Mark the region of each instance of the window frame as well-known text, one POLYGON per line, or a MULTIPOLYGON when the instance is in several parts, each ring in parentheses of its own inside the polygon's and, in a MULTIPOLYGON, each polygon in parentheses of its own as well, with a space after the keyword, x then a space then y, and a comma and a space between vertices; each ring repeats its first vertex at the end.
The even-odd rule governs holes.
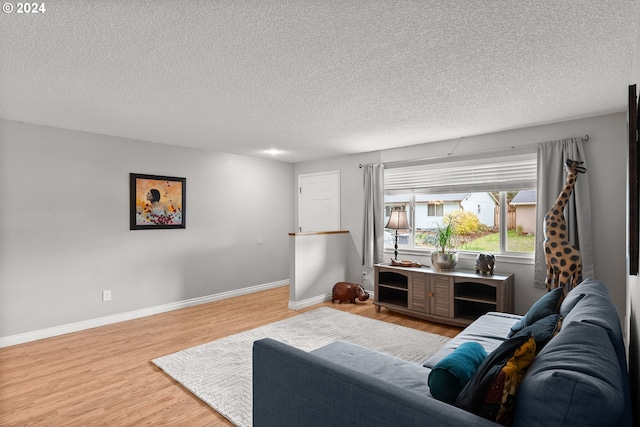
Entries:
MULTIPOLYGON (((406 191, 396 187, 391 190, 387 189, 386 182, 387 175, 385 173, 385 186, 384 195, 385 213, 387 209, 387 196, 394 196, 398 198, 408 197, 407 210, 411 227, 409 244, 398 244, 399 250, 406 252, 412 251, 420 254, 433 252, 434 247, 428 247, 416 246, 416 203, 423 203, 427 205, 426 213, 428 213, 431 202, 416 202, 416 196, 430 194, 447 194, 464 192, 473 193, 484 192, 499 193, 498 205, 500 214, 499 227, 500 251, 494 254, 503 257, 523 258, 533 260, 535 256, 535 244, 533 252, 521 252, 508 250, 508 225, 507 218, 509 206, 507 199, 508 191, 536 190, 537 174, 533 180, 529 179, 526 183, 515 180, 511 186, 509 182, 500 182, 496 189, 489 191, 491 184, 485 184, 485 190, 471 184, 468 190, 463 190, 463 185, 455 188, 441 188, 435 187, 407 188, 406 191)), ((530 163, 538 164, 535 152, 528 152, 515 155, 511 153, 488 162, 510 166, 513 159, 525 159, 530 163)), ((436 159, 439 168, 446 171, 455 169, 457 162, 467 166, 478 163, 478 159, 472 160, 458 158, 449 162, 436 159)), ((422 167, 427 168, 431 167, 429 162, 417 164, 413 162, 410 170, 418 170, 422 167)), ((476 254, 482 252, 459 248, 457 252, 462 253, 476 254)), ((385 240, 385 249, 392 249, 393 245, 389 246, 385 240)), ((426 216, 430 218, 437 218, 438 216, 426 216)), ((446 211, 443 204, 443 213, 446 211)), ((535 233, 541 232, 536 229, 535 233)))

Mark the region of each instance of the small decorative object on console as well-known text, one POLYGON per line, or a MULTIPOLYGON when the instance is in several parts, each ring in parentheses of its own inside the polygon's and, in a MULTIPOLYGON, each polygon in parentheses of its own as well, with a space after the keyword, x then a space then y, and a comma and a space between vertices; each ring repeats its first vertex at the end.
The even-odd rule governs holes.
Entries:
POLYGON ((404 260, 398 261, 392 258, 391 261, 391 265, 395 266, 410 267, 422 267, 422 264, 419 263, 414 261, 408 260, 404 260))
POLYGON ((361 285, 355 283, 343 282, 339 282, 334 285, 332 292, 332 302, 338 301, 340 303, 349 301, 354 304, 356 303, 356 298, 361 301, 366 301, 370 296, 361 285))
POLYGON ((475 270, 477 274, 482 272, 482 275, 494 275, 495 257, 493 254, 487 253, 479 253, 476 259, 475 266, 475 270))

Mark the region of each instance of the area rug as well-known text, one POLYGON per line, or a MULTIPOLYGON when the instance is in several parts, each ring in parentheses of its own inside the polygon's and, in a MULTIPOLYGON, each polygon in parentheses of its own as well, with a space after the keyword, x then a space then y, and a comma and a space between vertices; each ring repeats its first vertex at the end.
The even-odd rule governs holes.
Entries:
POLYGON ((267 337, 275 339, 306 351, 314 350, 335 341, 345 341, 387 353, 407 361, 424 362, 447 342, 449 338, 329 308, 323 307, 296 316, 155 359, 152 362, 170 376, 237 426, 252 426, 252 347, 255 340, 267 337))

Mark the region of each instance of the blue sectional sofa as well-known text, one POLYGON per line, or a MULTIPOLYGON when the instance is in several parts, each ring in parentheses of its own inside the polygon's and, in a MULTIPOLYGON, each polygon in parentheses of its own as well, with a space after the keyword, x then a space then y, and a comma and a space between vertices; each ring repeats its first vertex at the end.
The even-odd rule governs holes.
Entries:
MULTIPOLYGON (((428 384, 429 372, 465 342, 478 342, 489 354, 504 347, 511 330, 524 321, 521 316, 499 313, 489 313, 479 318, 424 363, 410 363, 382 353, 347 343, 337 342, 311 352, 306 352, 269 338, 255 341, 253 352, 253 427, 312 426, 494 426, 498 424, 472 412, 432 397, 428 384)), ((629 381, 625 350, 618 314, 610 299, 607 287, 597 280, 586 280, 569 293, 558 308, 562 321, 560 329, 537 354, 526 370, 517 391, 511 426, 633 426, 629 381)), ((475 388, 467 385, 466 392, 475 388)))

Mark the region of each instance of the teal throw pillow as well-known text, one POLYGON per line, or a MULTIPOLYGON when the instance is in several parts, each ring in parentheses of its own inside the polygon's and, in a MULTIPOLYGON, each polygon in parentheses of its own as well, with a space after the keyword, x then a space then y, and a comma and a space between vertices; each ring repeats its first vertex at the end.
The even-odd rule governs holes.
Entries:
POLYGON ((547 293, 531 306, 528 312, 517 322, 512 326, 509 335, 511 337, 524 328, 533 324, 539 320, 549 315, 559 313, 560 307, 565 295, 563 287, 558 287, 547 293))
POLYGON ((434 366, 428 377, 428 384, 430 388, 431 395, 435 398, 446 403, 453 404, 461 391, 471 379, 478 368, 487 356, 485 349, 480 344, 473 342, 465 342, 434 366))

